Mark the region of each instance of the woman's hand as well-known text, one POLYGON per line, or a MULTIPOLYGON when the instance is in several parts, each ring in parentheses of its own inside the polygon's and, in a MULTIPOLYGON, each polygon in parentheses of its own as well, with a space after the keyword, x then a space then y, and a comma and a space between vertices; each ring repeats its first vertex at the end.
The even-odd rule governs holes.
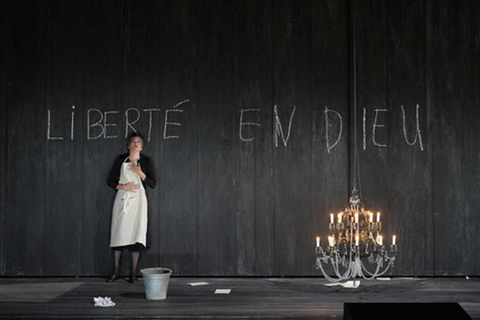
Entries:
POLYGON ((136 166, 134 162, 130 162, 129 165, 130 170, 131 170, 137 174, 138 174, 141 179, 144 180, 145 180, 146 176, 143 172, 141 168, 141 166, 139 162, 136 166))
POLYGON ((121 189, 130 192, 137 192, 135 191, 139 189, 139 184, 137 184, 133 182, 129 182, 125 184, 119 184, 117 188, 117 189, 121 189))

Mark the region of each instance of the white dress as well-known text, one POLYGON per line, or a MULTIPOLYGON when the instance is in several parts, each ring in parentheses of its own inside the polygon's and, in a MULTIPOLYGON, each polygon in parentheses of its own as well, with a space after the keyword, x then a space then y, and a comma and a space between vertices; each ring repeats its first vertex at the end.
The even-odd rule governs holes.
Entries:
POLYGON ((118 189, 114 202, 112 213, 111 236, 110 243, 110 247, 125 246, 140 243, 146 246, 147 220, 148 220, 147 213, 147 200, 144 187, 141 178, 129 168, 128 156, 121 166, 119 184, 125 184, 129 182, 133 182, 139 185, 139 189, 133 192, 118 189))

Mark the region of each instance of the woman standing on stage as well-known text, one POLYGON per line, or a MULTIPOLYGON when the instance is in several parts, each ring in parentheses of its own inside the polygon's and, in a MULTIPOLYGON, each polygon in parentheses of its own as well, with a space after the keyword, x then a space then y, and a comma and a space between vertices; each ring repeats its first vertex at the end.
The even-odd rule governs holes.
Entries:
POLYGON ((135 282, 137 279, 137 267, 141 251, 150 245, 147 240, 148 205, 145 190, 145 186, 154 188, 156 184, 155 170, 153 162, 149 157, 141 154, 144 144, 144 139, 139 133, 133 132, 127 140, 127 146, 129 153, 121 155, 116 159, 108 179, 108 185, 117 191, 112 211, 112 216, 110 246, 113 251, 113 272, 106 282, 112 282, 116 280, 120 277, 120 265, 123 249, 130 251, 131 259, 131 268, 129 282, 135 282))

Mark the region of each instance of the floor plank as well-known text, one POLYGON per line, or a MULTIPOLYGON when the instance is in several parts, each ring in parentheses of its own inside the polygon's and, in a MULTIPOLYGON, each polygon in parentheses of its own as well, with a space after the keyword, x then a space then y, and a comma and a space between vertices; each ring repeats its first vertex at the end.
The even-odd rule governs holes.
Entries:
POLYGON ((170 281, 167 299, 162 301, 146 300, 142 279, 133 285, 122 279, 114 283, 106 283, 100 278, 0 278, 0 319, 71 319, 76 318, 93 319, 192 319, 211 318, 215 319, 238 318, 303 319, 343 319, 343 303, 414 302, 458 302, 473 319, 480 319, 480 279, 450 278, 393 278, 389 281, 362 281, 357 289, 349 289, 338 286, 325 286, 328 282, 322 278, 179 278, 173 277, 170 281), (107 308, 94 307, 93 297, 108 296, 117 304, 113 307, 107 308), (230 295, 215 295, 214 291, 219 288, 231 288, 230 295), (187 283, 206 281, 209 285, 193 287, 187 283))

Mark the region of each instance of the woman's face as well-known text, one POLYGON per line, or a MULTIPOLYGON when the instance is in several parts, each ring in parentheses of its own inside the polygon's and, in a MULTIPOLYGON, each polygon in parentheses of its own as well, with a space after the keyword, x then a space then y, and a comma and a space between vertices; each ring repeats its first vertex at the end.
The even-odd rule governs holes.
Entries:
POLYGON ((129 149, 132 152, 138 152, 142 151, 143 147, 143 142, 141 138, 139 137, 133 137, 130 141, 128 150, 129 149))

